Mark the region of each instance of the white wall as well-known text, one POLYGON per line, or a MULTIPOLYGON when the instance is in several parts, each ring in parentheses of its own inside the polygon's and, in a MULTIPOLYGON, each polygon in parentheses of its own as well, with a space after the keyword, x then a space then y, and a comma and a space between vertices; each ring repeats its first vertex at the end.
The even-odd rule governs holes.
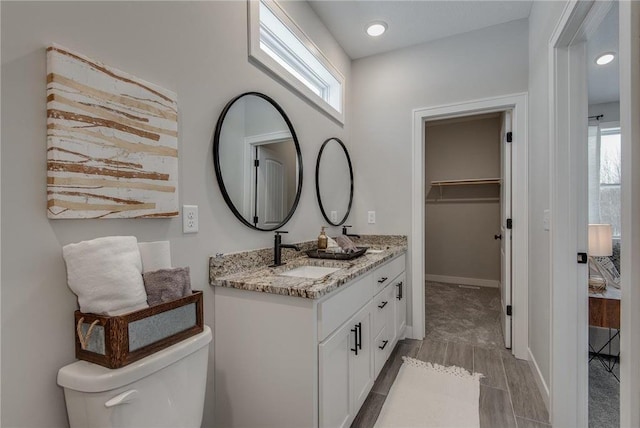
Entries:
POLYGON ((529 18, 529 181, 529 348, 548 387, 550 383, 550 267, 550 244, 549 233, 543 230, 543 212, 550 207, 549 154, 549 92, 548 88, 549 76, 548 48, 549 40, 565 4, 564 0, 555 2, 534 2, 529 18))
MULTIPOLYGON (((379 55, 359 59, 352 63, 352 105, 350 109, 351 151, 354 161, 355 186, 354 209, 350 222, 354 224, 353 233, 411 234, 411 219, 412 110, 416 109, 527 91, 527 70, 528 64, 527 47, 528 27, 527 20, 519 20, 379 55), (370 209, 377 212, 376 224, 367 225, 367 213, 370 209)), ((413 316, 409 312, 408 321, 413 316)))
MULTIPOLYGON (((276 99, 288 114, 300 138, 304 167, 304 182, 299 208, 287 226, 287 242, 314 239, 323 222, 314 193, 314 164, 322 141, 334 135, 348 142, 347 131, 252 64, 247 59, 246 2, 1 2, 2 101, 2 269, 2 427, 62 427, 68 424, 62 390, 56 386, 56 371, 74 360, 73 314, 77 300, 67 287, 61 248, 64 244, 107 235, 133 234, 141 241, 170 240, 174 266, 190 266, 193 287, 205 292, 205 323, 213 323, 213 294, 208 284, 208 256, 213 254, 271 246, 273 234, 253 231, 241 224, 226 206, 216 183, 212 159, 212 139, 217 117, 228 100, 244 91, 258 90, 276 99), (53 41, 178 93, 179 111, 180 203, 199 205, 200 226, 198 235, 182 235, 180 219, 100 220, 48 220, 46 216, 46 79, 45 46, 53 41)), ((350 81, 350 61, 305 2, 286 2, 284 6, 350 81)), ((204 426, 213 426, 212 383, 213 362, 210 358, 204 426)))

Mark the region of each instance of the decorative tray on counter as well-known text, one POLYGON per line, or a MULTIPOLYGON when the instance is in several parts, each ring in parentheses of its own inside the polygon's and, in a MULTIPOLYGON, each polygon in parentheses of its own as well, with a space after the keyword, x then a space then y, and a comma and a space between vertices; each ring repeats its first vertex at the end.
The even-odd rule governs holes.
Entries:
POLYGON ((359 249, 357 251, 350 253, 334 253, 316 249, 306 251, 307 256, 311 258, 327 259, 340 260, 350 260, 361 256, 365 254, 368 248, 369 247, 356 247, 359 249))

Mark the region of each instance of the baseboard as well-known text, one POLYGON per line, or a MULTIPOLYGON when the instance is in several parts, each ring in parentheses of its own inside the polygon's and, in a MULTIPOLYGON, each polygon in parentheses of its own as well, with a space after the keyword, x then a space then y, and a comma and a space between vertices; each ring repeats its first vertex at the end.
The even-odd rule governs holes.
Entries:
POLYGON ((422 340, 424 338, 415 338, 413 335, 413 330, 412 326, 410 326, 406 325, 403 332, 399 338, 397 339, 400 340, 405 338, 409 338, 418 340, 422 340))
POLYGON ((459 277, 448 276, 442 275, 438 275, 426 274, 424 278, 428 281, 456 284, 471 285, 485 287, 499 288, 500 284, 499 280, 493 280, 473 278, 459 277))
POLYGON ((528 362, 534 375, 535 380, 544 402, 548 411, 550 407, 550 394, 549 389, 542 375, 534 356, 528 347, 528 362))

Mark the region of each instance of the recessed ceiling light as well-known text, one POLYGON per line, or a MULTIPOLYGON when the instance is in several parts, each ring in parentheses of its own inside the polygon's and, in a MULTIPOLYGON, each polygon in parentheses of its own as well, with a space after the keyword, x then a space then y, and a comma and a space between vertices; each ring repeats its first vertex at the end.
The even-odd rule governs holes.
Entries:
POLYGON ((387 28, 387 24, 385 22, 381 21, 377 21, 371 23, 366 26, 366 31, 369 36, 376 37, 381 35, 385 32, 387 28))
POLYGON ((615 57, 615 53, 611 52, 607 52, 597 57, 596 62, 596 64, 601 65, 605 65, 613 61, 615 57))

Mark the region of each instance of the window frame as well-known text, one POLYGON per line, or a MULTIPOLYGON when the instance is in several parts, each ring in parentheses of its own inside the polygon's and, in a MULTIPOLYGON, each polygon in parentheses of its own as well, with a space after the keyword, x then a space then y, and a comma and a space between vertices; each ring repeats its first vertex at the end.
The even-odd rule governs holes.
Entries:
MULTIPOLYGON (((595 167, 597 171, 597 206, 598 212, 597 219, 597 223, 601 223, 602 219, 600 216, 601 202, 600 196, 603 187, 617 187, 621 188, 622 185, 620 176, 620 182, 616 183, 602 183, 600 174, 602 149, 602 144, 601 140, 603 135, 612 135, 617 134, 621 136, 620 122, 616 121, 609 122, 600 122, 592 126, 597 126, 597 133, 595 151, 594 155, 596 156, 596 163, 595 167), (617 130, 617 132, 606 131, 604 130, 617 130)), ((613 235, 613 240, 620 240, 620 235, 613 235)), ((621 210, 621 205, 618 209, 621 210)))
MULTIPOLYGON (((248 55, 250 60, 272 74, 287 86, 306 98, 339 123, 344 125, 345 95, 345 78, 340 72, 275 0, 248 0, 248 55), (284 24, 315 58, 333 77, 340 84, 339 103, 340 111, 308 87, 296 76, 273 58, 261 48, 260 29, 260 3, 265 5, 276 17, 280 22, 284 24)), ((313 70, 300 67, 290 64, 295 71, 302 71, 302 75, 305 79, 323 82, 313 70)), ((298 59, 294 54, 289 57, 298 59)))

